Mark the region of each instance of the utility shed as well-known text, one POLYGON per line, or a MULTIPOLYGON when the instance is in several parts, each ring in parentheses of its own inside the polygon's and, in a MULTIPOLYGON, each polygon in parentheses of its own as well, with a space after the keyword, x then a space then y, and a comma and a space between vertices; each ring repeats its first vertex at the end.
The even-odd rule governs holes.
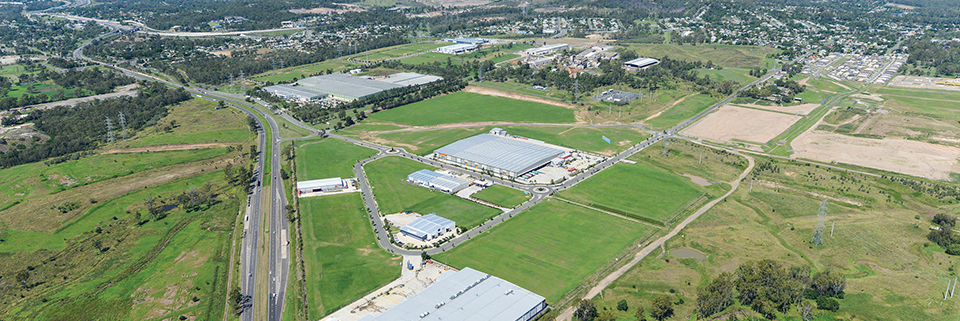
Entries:
POLYGON ((377 316, 369 315, 359 321, 389 321, 401 320, 432 321, 447 320, 470 321, 525 321, 532 320, 546 308, 546 303, 543 297, 499 278, 467 267, 458 272, 441 274, 436 282, 420 292, 377 316))
POLYGON ((436 189, 448 193, 455 193, 469 186, 469 182, 458 178, 424 169, 410 174, 408 176, 408 180, 419 185, 436 189))
POLYGON ((535 143, 520 139, 489 134, 481 134, 460 140, 436 150, 435 154, 437 158, 470 168, 482 170, 488 170, 496 174, 511 177, 516 177, 547 164, 552 159, 563 154, 563 150, 535 143))
POLYGON ((339 177, 331 178, 315 180, 297 182, 297 188, 298 194, 325 191, 341 190, 346 188, 346 183, 339 177))
POLYGON ((456 227, 455 222, 451 220, 433 214, 429 214, 418 218, 404 226, 400 230, 405 235, 416 238, 422 241, 428 241, 437 238, 445 233, 453 231, 456 227))

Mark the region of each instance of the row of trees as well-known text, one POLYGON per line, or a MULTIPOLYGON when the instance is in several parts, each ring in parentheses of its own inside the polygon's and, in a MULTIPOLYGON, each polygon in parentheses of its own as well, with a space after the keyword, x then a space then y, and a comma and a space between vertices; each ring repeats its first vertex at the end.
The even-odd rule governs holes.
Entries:
POLYGON ((840 306, 833 298, 842 298, 846 285, 845 278, 837 272, 829 270, 812 275, 809 268, 800 266, 785 267, 781 263, 770 260, 743 263, 735 272, 723 272, 707 285, 698 289, 696 312, 699 318, 707 318, 723 311, 738 301, 742 306, 747 306, 767 318, 775 318, 774 312, 786 313, 796 304, 805 321, 810 309, 804 310, 810 303, 803 300, 816 300, 819 309, 835 310, 840 306))
POLYGON ((190 99, 190 95, 182 89, 171 89, 159 83, 151 82, 143 82, 136 97, 122 97, 79 103, 75 107, 63 106, 42 110, 37 110, 22 119, 4 118, 3 125, 32 122, 37 130, 52 137, 44 143, 25 150, 12 149, 0 155, 0 167, 5 168, 9 167, 96 148, 106 137, 105 119, 109 117, 115 120, 121 112, 125 115, 127 131, 136 131, 156 123, 167 114, 167 106, 190 99))
POLYGON ((945 249, 947 254, 952 255, 960 255, 960 237, 953 229, 956 224, 957 218, 943 213, 939 213, 934 216, 932 222, 939 225, 939 229, 931 230, 927 237, 929 241, 936 243, 945 249))
POLYGON ((110 93, 115 87, 133 83, 135 79, 107 70, 92 69, 78 70, 69 70, 63 73, 54 72, 34 63, 26 63, 26 69, 40 71, 34 74, 23 73, 18 76, 18 84, 22 86, 26 85, 27 92, 20 95, 20 97, 6 97, 14 84, 5 77, 0 76, 0 98, 0 110, 5 110, 37 104, 63 100, 69 98, 110 93), (34 88, 49 80, 61 87, 48 93, 39 91, 34 88), (66 91, 72 89, 72 94, 68 96, 66 91))

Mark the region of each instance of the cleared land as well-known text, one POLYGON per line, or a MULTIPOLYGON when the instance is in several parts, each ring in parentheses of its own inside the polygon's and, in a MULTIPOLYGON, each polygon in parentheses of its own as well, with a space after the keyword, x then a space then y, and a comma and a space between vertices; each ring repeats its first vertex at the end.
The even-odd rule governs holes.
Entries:
POLYGON ((400 273, 400 264, 399 257, 391 255, 378 246, 369 221, 366 217, 362 199, 358 194, 346 194, 302 199, 300 201, 304 243, 303 253, 307 280, 306 287, 310 311, 309 319, 316 320, 355 300, 398 277, 400 273))
POLYGON ((638 128, 630 127, 611 127, 601 128, 579 127, 532 127, 510 126, 503 128, 513 135, 517 135, 544 141, 549 143, 579 150, 593 152, 609 156, 616 154, 645 139, 649 136, 638 128), (603 135, 610 139, 612 143, 608 143, 602 139, 603 135))
MULTIPOLYGON (((941 247, 926 240, 930 218, 936 213, 960 214, 956 206, 935 198, 922 187, 903 184, 889 179, 866 176, 781 160, 760 158, 751 178, 755 181, 753 191, 743 187, 686 228, 683 235, 667 243, 666 251, 680 247, 691 247, 708 255, 704 262, 667 255, 660 257, 649 256, 609 287, 596 299, 599 309, 606 308, 622 319, 632 318, 639 304, 649 307, 654 296, 667 294, 677 302, 675 319, 691 319, 696 305, 697 290, 722 272, 734 272, 741 263, 770 258, 789 266, 806 266, 815 271, 838 270, 846 277, 846 295, 840 302, 839 313, 816 310, 814 320, 860 319, 877 320, 921 320, 955 318, 960 312, 960 306, 953 300, 942 301, 945 283, 956 276, 947 269, 956 265, 955 257, 946 255, 941 247), (824 245, 815 248, 809 244, 816 226, 819 201, 828 200, 827 228, 834 232, 824 236, 824 245), (620 299, 628 301, 630 309, 623 313, 614 308, 620 299)), ((775 320, 800 320, 799 313, 792 306, 788 313, 775 313, 775 320)), ((743 305, 739 319, 763 318, 743 305)), ((738 315, 736 306, 727 310, 722 319, 738 315)))
POLYGON ((645 121, 645 123, 656 128, 666 128, 671 127, 699 113, 717 102, 715 99, 706 95, 696 94, 697 95, 687 96, 672 100, 667 99, 671 106, 666 109, 660 111, 656 117, 645 121))
POLYGON ((500 185, 493 185, 482 190, 472 195, 472 197, 508 208, 513 208, 530 199, 530 196, 526 194, 522 191, 500 185))
POLYGON ((246 123, 247 115, 231 108, 216 109, 217 103, 202 99, 194 99, 172 106, 168 112, 168 115, 159 121, 157 126, 140 131, 128 141, 118 141, 116 148, 159 145, 217 142, 240 142, 249 139, 253 136, 246 123))
POLYGON ((735 105, 731 104, 730 106, 750 108, 756 109, 760 109, 772 111, 783 113, 803 115, 809 114, 814 110, 820 106, 820 104, 812 103, 797 105, 789 106, 768 106, 756 104, 739 104, 735 105))
POLYGON ((426 155, 441 147, 449 144, 461 139, 485 132, 489 131, 490 127, 475 127, 473 128, 439 129, 437 130, 406 132, 376 135, 377 136, 361 136, 364 139, 390 146, 402 148, 409 152, 421 155, 426 155))
POLYGON ((664 170, 637 164, 617 164, 576 185, 572 188, 559 193, 558 197, 603 210, 653 222, 666 222, 700 198, 707 198, 707 190, 691 182, 688 178, 670 173, 664 170))
POLYGON ((837 162, 874 168, 921 177, 939 180, 951 180, 951 173, 960 173, 960 148, 917 141, 894 138, 876 139, 854 137, 832 133, 826 133, 813 130, 802 134, 792 141, 791 145, 794 150, 793 158, 803 158, 829 162, 837 162))
POLYGON ((458 227, 471 228, 498 214, 499 210, 481 205, 458 197, 411 184, 405 182, 407 175, 421 169, 435 169, 426 165, 400 157, 387 157, 367 164, 364 167, 382 213, 394 213, 404 211, 414 211, 425 215, 432 213, 455 221, 458 227))
POLYGON ((772 58, 766 58, 768 54, 779 52, 779 50, 766 47, 712 44, 702 44, 694 46, 688 45, 662 44, 638 44, 627 47, 633 50, 640 56, 658 58, 663 57, 667 52, 670 58, 691 61, 711 61, 723 67, 732 67, 751 68, 755 67, 766 68, 773 68, 773 62, 772 58))
POLYGON ((758 79, 758 78, 749 75, 749 69, 743 68, 725 68, 721 70, 717 69, 698 69, 697 72, 702 76, 710 76, 711 80, 722 81, 727 81, 729 80, 737 82, 744 85, 748 84, 758 79))
POLYGON ((644 225, 573 205, 554 200, 542 203, 516 216, 485 233, 434 258, 458 268, 470 267, 502 278, 546 297, 548 303, 555 303, 584 279, 630 246, 651 233, 654 229, 644 225))
POLYGON ((358 161, 377 155, 377 150, 370 149, 334 139, 322 139, 324 140, 303 143, 296 150, 297 178, 302 181, 335 177, 349 178, 354 176, 353 165, 358 161))
POLYGON ((372 114, 369 118, 371 122, 390 123, 413 126, 426 126, 453 123, 459 123, 465 120, 476 121, 497 121, 551 123, 571 123, 575 121, 573 111, 565 108, 538 103, 464 92, 458 92, 433 98, 408 105, 372 114))
POLYGON ((803 117, 784 114, 751 109, 731 106, 723 106, 716 111, 708 115, 690 127, 684 130, 684 134, 716 141, 727 142, 737 139, 750 142, 764 143, 774 138, 803 117))

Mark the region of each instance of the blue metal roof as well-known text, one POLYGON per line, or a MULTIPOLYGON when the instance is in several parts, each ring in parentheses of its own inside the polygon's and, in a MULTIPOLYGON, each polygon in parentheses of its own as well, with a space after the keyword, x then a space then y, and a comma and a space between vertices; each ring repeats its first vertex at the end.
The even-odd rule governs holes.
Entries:
POLYGON ((515 173, 524 173, 537 167, 564 153, 563 150, 530 142, 520 139, 488 134, 482 134, 460 140, 436 150, 435 152, 515 173))

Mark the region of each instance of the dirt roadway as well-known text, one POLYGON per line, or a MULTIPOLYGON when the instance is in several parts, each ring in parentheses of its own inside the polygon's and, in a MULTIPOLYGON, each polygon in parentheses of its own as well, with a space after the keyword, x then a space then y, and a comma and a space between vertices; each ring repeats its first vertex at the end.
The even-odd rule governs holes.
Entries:
POLYGON ((81 102, 91 101, 96 99, 103 100, 123 96, 137 96, 137 87, 140 85, 134 84, 121 87, 118 87, 116 92, 98 95, 76 98, 53 102, 26 106, 23 108, 42 109, 47 109, 62 105, 71 106, 71 107, 81 102))
MULTIPOLYGON (((749 164, 742 174, 735 180, 730 182, 732 187, 729 191, 720 197, 708 203, 677 225, 669 233, 646 246, 628 263, 601 280, 596 286, 590 289, 583 299, 591 299, 637 264, 644 258, 680 232, 688 225, 705 213, 715 205, 736 191, 741 181, 753 170, 755 163, 754 158, 748 155, 737 152, 736 154, 747 158, 749 164)), ((573 320, 573 314, 576 307, 569 307, 555 319, 561 321, 573 320)))
POLYGON ((230 144, 222 143, 196 143, 192 144, 179 144, 163 145, 147 146, 104 150, 101 154, 129 153, 166 151, 189 150, 194 149, 221 148, 231 146, 230 144))

